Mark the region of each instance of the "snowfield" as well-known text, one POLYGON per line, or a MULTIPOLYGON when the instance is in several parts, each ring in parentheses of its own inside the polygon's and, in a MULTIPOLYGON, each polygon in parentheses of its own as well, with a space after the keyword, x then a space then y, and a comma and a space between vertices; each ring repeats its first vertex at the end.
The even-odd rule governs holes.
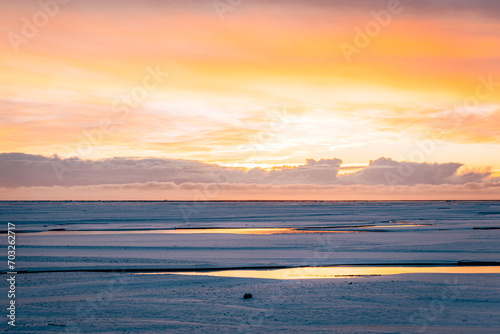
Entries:
MULTIPOLYGON (((0 328, 5 332, 117 333, 401 333, 500 333, 500 255, 500 202, 453 202, 87 202, 0 202, 3 236, 0 243, 6 250, 7 242, 6 232, 8 222, 16 225, 16 327, 9 326, 5 316, 0 328), (338 266, 358 267, 365 265, 382 269, 369 275, 339 275, 313 274, 314 279, 280 279, 269 274, 271 268, 338 266), (431 268, 427 273, 391 274, 382 270, 390 266, 431 268), (454 268, 451 273, 437 273, 437 268, 454 268), (212 276, 214 271, 223 271, 227 277, 212 276), (224 269, 239 268, 239 275, 224 269), (253 298, 243 299, 244 293, 251 293, 253 298), (245 268, 260 268, 252 274, 245 268)), ((7 292, 5 284, 1 293, 7 306, 7 292)), ((7 260, 0 269, 7 272, 7 260)))

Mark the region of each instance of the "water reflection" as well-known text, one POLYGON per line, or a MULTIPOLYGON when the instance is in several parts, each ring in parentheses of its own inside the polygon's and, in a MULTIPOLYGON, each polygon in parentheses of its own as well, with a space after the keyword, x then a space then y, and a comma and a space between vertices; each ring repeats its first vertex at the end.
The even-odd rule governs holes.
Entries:
POLYGON ((396 225, 371 225, 349 226, 310 227, 298 228, 293 228, 289 227, 283 228, 269 228, 265 227, 261 228, 184 228, 162 229, 136 230, 69 230, 61 229, 38 232, 32 232, 22 233, 25 235, 82 235, 137 234, 236 234, 259 235, 294 234, 321 233, 362 233, 385 232, 391 229, 400 229, 406 227, 414 227, 429 226, 434 224, 400 224, 396 225), (374 228, 383 228, 383 230, 371 230, 374 228))
POLYGON ((173 272, 140 273, 149 275, 166 274, 189 275, 248 278, 271 279, 283 280, 298 279, 325 279, 355 277, 360 277, 419 273, 430 273, 435 274, 439 273, 456 274, 496 274, 500 273, 500 266, 458 266, 428 267, 361 267, 338 267, 307 267, 271 270, 233 270, 202 272, 173 272))

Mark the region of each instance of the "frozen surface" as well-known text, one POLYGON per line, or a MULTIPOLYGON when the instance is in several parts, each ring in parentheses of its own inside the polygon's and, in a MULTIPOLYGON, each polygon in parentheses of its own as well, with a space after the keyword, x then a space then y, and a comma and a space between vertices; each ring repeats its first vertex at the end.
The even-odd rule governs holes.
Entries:
MULTIPOLYGON (((452 264, 458 261, 500 261, 500 202, 163 202, 0 202, 1 230, 5 232, 8 221, 16 225, 16 266, 33 270, 99 268, 119 270, 123 268, 177 268, 184 269, 259 266, 316 266, 346 264, 452 264), (290 228, 294 233, 262 234, 205 233, 207 228, 290 228), (191 229, 188 233, 177 229, 191 229)), ((360 278, 291 281, 201 276, 161 275, 141 275, 120 273, 57 272, 47 273, 18 274, 19 322, 15 329, 8 329, 5 321, 0 328, 15 332, 78 332, 183 333, 187 332, 320 333, 399 333, 403 332, 468 333, 500 333, 499 274, 410 274, 360 278), (255 297, 246 301, 241 298, 247 291, 255 297)), ((7 239, 4 233, 0 243, 5 248, 7 239)), ((6 270, 6 260, 0 268, 6 270)))
POLYGON ((181 268, 214 266, 307 265, 420 262, 497 261, 500 243, 500 202, 280 202, 205 202, 201 203, 181 202, 0 202, 0 218, 5 229, 7 222, 16 223, 18 254, 18 268, 94 266, 118 267, 125 265, 177 267, 181 268), (164 233, 160 230, 173 232, 175 228, 205 228, 209 227, 230 228, 240 227, 289 228, 306 228, 327 229, 329 233, 300 233, 263 235, 255 234, 201 233, 164 233), (51 231, 49 235, 40 232, 51 231))
POLYGON ((288 281, 197 276, 120 274, 116 273, 46 273, 19 275, 19 283, 22 288, 18 303, 19 325, 7 332, 32 333, 55 332, 68 333, 324 333, 500 333, 500 289, 497 275, 476 275, 418 274, 327 280, 296 280, 288 281), (245 293, 251 293, 254 298, 246 300, 242 298, 245 293))

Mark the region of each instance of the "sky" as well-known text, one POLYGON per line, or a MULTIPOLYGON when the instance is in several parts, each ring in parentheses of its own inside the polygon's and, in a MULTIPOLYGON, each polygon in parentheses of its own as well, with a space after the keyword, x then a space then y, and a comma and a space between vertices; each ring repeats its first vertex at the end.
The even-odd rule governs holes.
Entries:
POLYGON ((315 1, 251 0, 124 1, 70 0, 10 1, 0 0, 0 145, 0 199, 180 199, 184 200, 255 199, 379 200, 388 199, 500 199, 500 1, 430 0, 315 1))

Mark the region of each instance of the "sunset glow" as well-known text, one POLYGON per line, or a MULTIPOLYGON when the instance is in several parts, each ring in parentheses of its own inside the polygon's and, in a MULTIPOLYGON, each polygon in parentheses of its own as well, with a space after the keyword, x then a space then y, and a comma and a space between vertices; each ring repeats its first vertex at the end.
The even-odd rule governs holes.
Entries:
MULTIPOLYGON (((499 7, 487 8, 473 4, 463 7, 432 6, 408 1, 375 1, 352 5, 345 1, 244 1, 223 11, 210 1, 105 1, 52 1, 56 6, 44 9, 35 1, 3 2, 0 50, 0 152, 14 153, 94 160, 118 157, 180 159, 245 170, 262 168, 269 172, 275 167, 304 165, 307 159, 342 159, 339 176, 365 169, 369 161, 385 157, 397 161, 434 164, 461 163, 458 174, 486 173, 481 182, 492 182, 497 190, 500 165, 500 36, 499 7), (47 23, 36 26, 33 19, 40 11, 47 14, 47 23)), ((30 190, 16 189, 17 199, 30 190)))

